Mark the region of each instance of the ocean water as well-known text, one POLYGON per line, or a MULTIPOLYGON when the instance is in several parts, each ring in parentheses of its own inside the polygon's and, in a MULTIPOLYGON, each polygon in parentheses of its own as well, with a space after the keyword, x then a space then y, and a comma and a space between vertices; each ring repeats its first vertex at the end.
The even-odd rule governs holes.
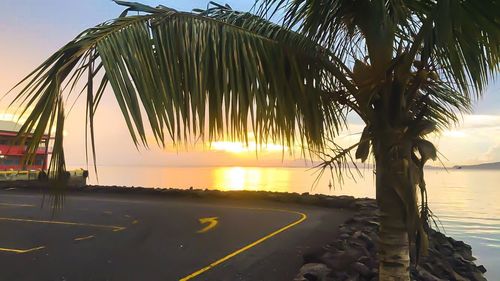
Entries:
MULTIPOLYGON (((302 193, 306 192, 333 195, 351 195, 357 197, 369 197, 374 198, 375 192, 373 172, 369 169, 361 170, 363 177, 357 177, 355 181, 347 178, 341 187, 335 181, 330 188, 330 177, 326 174, 313 186, 314 181, 318 177, 314 170, 302 168, 245 167, 120 167, 102 166, 98 168, 99 182, 91 171, 89 184, 155 187, 196 188, 203 188, 226 190, 260 190, 302 193)), ((500 221, 500 170, 448 170, 428 169, 426 173, 430 207, 439 219, 442 231, 456 239, 464 241, 472 246, 474 256, 478 259, 477 264, 483 264, 487 269, 486 277, 490 280, 500 280, 500 221)))

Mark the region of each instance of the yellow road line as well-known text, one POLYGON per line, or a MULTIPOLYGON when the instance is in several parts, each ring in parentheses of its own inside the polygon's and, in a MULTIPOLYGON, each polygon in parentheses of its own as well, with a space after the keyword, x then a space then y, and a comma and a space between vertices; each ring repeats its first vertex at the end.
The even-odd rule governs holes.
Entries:
POLYGON ((0 251, 9 252, 11 252, 21 254, 30 252, 38 250, 45 248, 45 246, 39 246, 34 248, 22 250, 23 249, 16 249, 4 248, 0 248, 0 251))
POLYGON ((94 235, 90 235, 88 236, 82 237, 78 237, 73 240, 75 241, 81 241, 91 239, 95 237, 94 235))
POLYGON ((70 222, 66 221, 54 221, 40 220, 26 219, 14 218, 0 217, 0 220, 6 221, 21 222, 39 223, 50 224, 66 225, 77 226, 81 226, 92 227, 101 228, 112 229, 112 231, 120 231, 125 229, 127 228, 122 226, 108 225, 93 224, 87 223, 70 222))
POLYGON ((234 207, 232 208, 245 209, 250 209, 271 211, 275 211, 292 213, 300 215, 300 219, 297 220, 292 223, 285 226, 257 240, 252 243, 245 246, 235 251, 199 270, 179 280, 180 281, 186 281, 198 276, 205 272, 226 261, 247 250, 263 242, 268 239, 297 225, 307 219, 307 215, 303 213, 299 212, 279 209, 252 208, 244 208, 234 207))
POLYGON ((0 203, 0 206, 18 207, 35 207, 35 205, 29 204, 23 204, 7 203, 0 203))

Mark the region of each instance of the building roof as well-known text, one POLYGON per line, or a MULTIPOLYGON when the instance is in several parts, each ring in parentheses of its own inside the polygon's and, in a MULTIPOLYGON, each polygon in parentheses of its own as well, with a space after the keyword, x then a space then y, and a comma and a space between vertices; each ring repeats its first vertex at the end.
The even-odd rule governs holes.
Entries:
POLYGON ((17 133, 21 127, 21 124, 16 123, 18 122, 4 120, 0 120, 0 131, 16 132, 17 133))
MULTIPOLYGON (((17 136, 18 133, 22 126, 22 124, 17 123, 17 122, 5 120, 0 120, 0 135, 5 136, 17 136)), ((41 139, 46 139, 49 137, 48 134, 44 134, 41 139)), ((34 131, 33 129, 30 134, 28 134, 29 137, 31 134, 34 131)))

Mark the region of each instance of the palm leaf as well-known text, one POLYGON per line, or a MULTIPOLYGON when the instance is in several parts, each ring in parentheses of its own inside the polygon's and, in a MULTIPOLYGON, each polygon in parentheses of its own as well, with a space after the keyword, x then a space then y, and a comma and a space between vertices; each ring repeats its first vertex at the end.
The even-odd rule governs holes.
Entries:
POLYGON ((335 90, 352 86, 345 76, 345 70, 326 55, 317 55, 319 46, 300 35, 257 18, 225 9, 196 13, 179 12, 165 7, 152 8, 140 4, 117 1, 128 7, 126 11, 141 11, 139 15, 120 17, 84 31, 54 54, 15 87, 22 87, 12 103, 24 108, 22 114, 28 117, 19 134, 35 130, 35 136, 30 147, 36 149, 42 134, 55 128, 58 142, 54 147, 51 170, 58 174, 64 170, 64 158, 61 134, 64 116, 62 102, 74 93, 79 80, 86 82, 81 94, 86 92, 87 118, 92 154, 95 160, 94 117, 105 88, 109 84, 119 105, 135 145, 147 146, 147 126, 151 130, 158 143, 163 146, 167 137, 176 142, 189 140, 193 134, 213 139, 225 134, 231 138, 246 139, 248 131, 253 131, 259 142, 278 141, 290 146, 300 140, 304 146, 321 150, 325 139, 333 137, 345 123, 344 110, 348 97, 337 98, 341 92, 335 90))
MULTIPOLYGON (((383 34, 393 34, 395 43, 404 41, 410 49, 413 44, 419 51, 410 57, 410 61, 421 59, 438 69, 440 74, 454 89, 462 94, 476 93, 481 94, 491 75, 499 70, 500 60, 500 23, 498 12, 500 5, 498 1, 453 0, 435 1, 430 0, 384 1, 350 1, 330 0, 326 1, 308 0, 259 0, 258 11, 261 16, 274 15, 276 10, 281 10, 284 15, 282 21, 286 26, 293 27, 313 40, 330 49, 338 56, 348 60, 367 54, 373 65, 377 55, 369 50, 383 44, 383 34)), ((390 42, 391 47, 385 49, 392 50, 394 42, 390 42)))

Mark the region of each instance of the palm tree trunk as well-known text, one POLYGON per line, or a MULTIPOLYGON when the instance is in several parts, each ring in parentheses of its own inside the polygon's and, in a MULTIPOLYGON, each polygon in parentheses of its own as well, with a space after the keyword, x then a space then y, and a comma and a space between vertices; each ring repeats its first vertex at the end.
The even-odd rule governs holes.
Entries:
POLYGON ((388 281, 410 281, 409 269, 410 263, 408 234, 405 222, 405 208, 401 199, 396 190, 405 188, 402 186, 397 186, 405 182, 400 180, 404 174, 407 163, 407 154, 410 150, 408 145, 401 144, 394 133, 390 136, 385 135, 380 141, 374 143, 376 166, 376 197, 380 212, 379 247, 379 280, 388 281))

